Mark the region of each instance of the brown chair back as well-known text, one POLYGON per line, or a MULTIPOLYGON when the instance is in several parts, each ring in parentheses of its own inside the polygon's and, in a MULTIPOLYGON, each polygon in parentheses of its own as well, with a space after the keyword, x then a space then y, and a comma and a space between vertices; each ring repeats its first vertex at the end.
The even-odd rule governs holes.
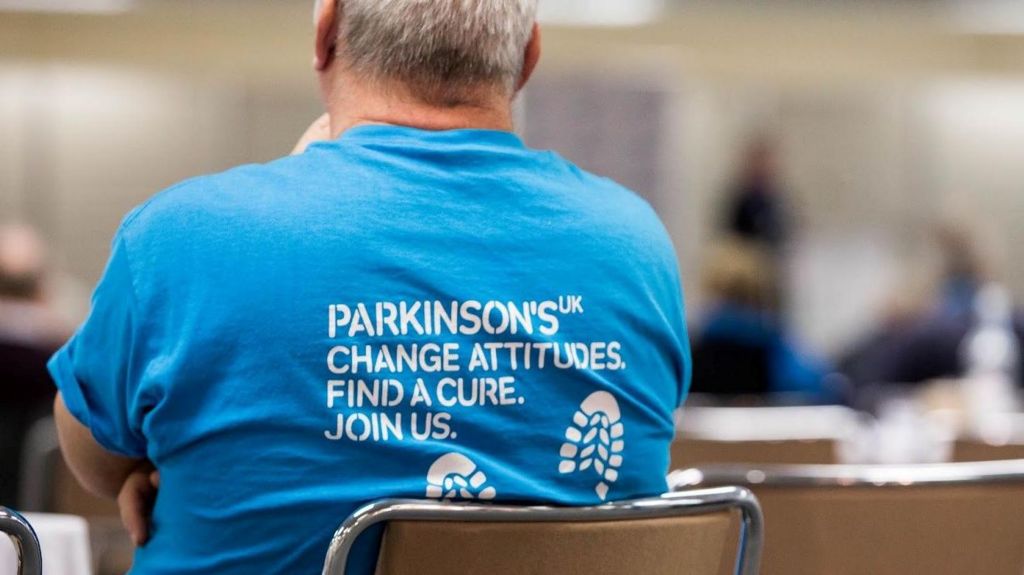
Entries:
POLYGON ((949 575, 971 573, 991 575, 1021 575, 1024 571, 1024 485, 955 485, 928 487, 903 487, 805 488, 767 487, 756 489, 771 528, 767 531, 763 575, 817 575, 823 573, 839 575, 903 575, 910 574, 949 575))
POLYGON ((763 539, 763 519, 757 500, 746 488, 725 487, 667 494, 659 497, 610 503, 595 507, 520 506, 409 500, 388 500, 374 503, 354 512, 340 527, 332 541, 325 560, 323 575, 344 575, 350 550, 358 538, 374 525, 386 525, 377 571, 379 575, 437 575, 453 573, 485 573, 489 575, 549 574, 618 575, 623 573, 717 575, 724 563, 741 575, 757 575, 763 539), (744 533, 742 547, 733 557, 724 556, 734 512, 744 533))
POLYGON ((629 521, 585 523, 479 523, 393 522, 387 527, 377 574, 382 575, 449 575, 453 573, 478 573, 492 575, 554 574, 573 575, 618 575, 628 573, 659 575, 717 575, 724 560, 730 569, 734 569, 734 559, 724 557, 727 538, 731 523, 729 512, 719 512, 712 515, 629 521))
POLYGON ((1003 460, 1024 459, 1024 443, 1013 443, 1002 445, 991 444, 980 440, 968 439, 962 439, 955 442, 954 447, 953 460, 959 462, 973 462, 1003 460))
POLYGON ((762 568, 763 575, 860 575, 953 574, 1020 575, 1024 572, 1024 461, 884 468, 875 466, 814 466, 810 474, 799 467, 771 466, 742 470, 705 468, 703 485, 742 483, 740 475, 746 478, 762 505, 767 527, 762 568))
POLYGON ((792 464, 796 465, 837 463, 837 444, 856 430, 860 416, 848 408, 834 406, 734 407, 691 406, 677 412, 678 437, 671 447, 672 469, 685 469, 709 465, 730 464, 792 464))
POLYGON ((682 469, 721 464, 828 464, 836 462, 836 441, 829 439, 762 441, 729 441, 695 438, 679 438, 671 444, 671 469, 682 469))

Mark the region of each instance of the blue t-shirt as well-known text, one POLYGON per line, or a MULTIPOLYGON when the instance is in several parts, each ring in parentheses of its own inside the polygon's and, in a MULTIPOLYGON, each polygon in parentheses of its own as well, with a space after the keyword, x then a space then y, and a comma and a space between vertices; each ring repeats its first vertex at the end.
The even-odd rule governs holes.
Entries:
MULTIPOLYGON (((363 126, 296 156, 185 182, 158 195, 126 217, 113 242, 112 255, 85 325, 49 365, 69 409, 110 452, 151 460, 162 473, 151 541, 137 552, 134 574, 319 574, 332 533, 361 503, 396 497, 589 505, 664 492, 674 412, 689 388, 690 361, 676 257, 664 228, 646 202, 612 182, 584 172, 552 153, 530 150, 512 133, 476 130, 433 132, 395 126, 363 126)), ((375 542, 358 546, 350 573, 371 574, 375 542)))

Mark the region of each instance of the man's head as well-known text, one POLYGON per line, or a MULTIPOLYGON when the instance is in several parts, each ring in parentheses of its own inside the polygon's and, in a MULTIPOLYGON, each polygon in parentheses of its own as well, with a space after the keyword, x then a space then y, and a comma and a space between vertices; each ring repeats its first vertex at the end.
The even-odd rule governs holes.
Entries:
POLYGON ((537 0, 318 0, 316 11, 317 38, 316 65, 327 97, 356 83, 363 87, 400 93, 432 107, 447 108, 476 105, 480 99, 505 98, 509 101, 528 79, 539 57, 539 41, 536 28, 537 0))
POLYGON ((41 240, 34 230, 25 225, 4 224, 0 226, 0 299, 31 300, 37 299, 41 296, 45 262, 45 249, 41 240))

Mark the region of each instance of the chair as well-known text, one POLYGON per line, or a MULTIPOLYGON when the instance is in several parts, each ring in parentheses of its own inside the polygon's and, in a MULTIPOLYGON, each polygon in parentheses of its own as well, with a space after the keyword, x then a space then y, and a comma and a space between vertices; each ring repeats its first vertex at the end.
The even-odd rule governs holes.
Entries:
POLYGON ((824 464, 837 462, 838 444, 857 428, 857 414, 847 408, 832 406, 809 406, 805 407, 688 407, 679 412, 677 418, 678 437, 671 446, 671 463, 674 470, 714 464, 824 464))
POLYGON ((723 487, 590 507, 561 507, 488 505, 409 500, 387 500, 371 504, 355 512, 340 527, 330 544, 323 575, 344 575, 349 554, 356 539, 371 526, 387 523, 377 571, 381 575, 472 573, 499 575, 551 573, 596 575, 628 573, 704 575, 719 572, 733 511, 739 511, 742 518, 742 546, 736 556, 736 574, 749 575, 758 573, 763 532, 762 516, 756 498, 745 488, 723 487))
POLYGON ((672 469, 682 469, 720 464, 741 464, 756 465, 773 463, 794 464, 825 464, 837 462, 835 441, 830 439, 741 441, 719 440, 683 437, 674 441, 671 446, 670 460, 672 469))
POLYGON ((954 443, 953 452, 953 460, 959 462, 975 462, 1020 459, 1024 458, 1024 443, 993 443, 982 440, 970 439, 959 439, 954 443))
POLYGON ((18 575, 42 575, 42 560, 41 551, 38 539, 31 525, 19 514, 6 508, 0 507, 0 531, 8 535, 14 543, 19 562, 18 575))
POLYGON ((1024 563, 1024 460, 994 462, 896 466, 854 466, 832 465, 787 466, 721 466, 675 472, 669 477, 672 488, 685 489, 722 484, 746 484, 757 494, 771 529, 767 533, 762 571, 766 575, 870 574, 877 575, 984 573, 988 575, 1022 575, 1024 563))
POLYGON ((964 462, 993 461, 997 460, 1024 459, 1024 415, 1015 413, 1005 413, 1001 414, 991 414, 983 419, 975 422, 971 429, 955 442, 953 452, 953 461, 964 462))

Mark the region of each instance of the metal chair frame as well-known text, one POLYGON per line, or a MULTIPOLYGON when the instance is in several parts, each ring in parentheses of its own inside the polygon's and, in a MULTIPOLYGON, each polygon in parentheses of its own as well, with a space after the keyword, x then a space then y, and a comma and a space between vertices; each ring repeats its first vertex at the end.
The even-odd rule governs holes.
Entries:
POLYGON ((357 538, 372 526, 392 521, 523 523, 536 522, 550 523, 601 522, 704 515, 729 510, 740 510, 742 518, 741 546, 737 558, 736 573, 740 575, 756 575, 759 571, 764 535, 763 515, 757 499, 748 489, 740 487, 722 487, 718 488, 671 493, 657 497, 612 503, 593 507, 569 507, 493 505, 398 499, 375 502, 357 510, 340 526, 330 543, 322 575, 344 575, 350 551, 357 538))
POLYGON ((19 514, 4 507, 0 507, 0 532, 7 534, 13 541, 19 560, 18 575, 42 575, 42 560, 41 551, 37 535, 27 520, 19 514))
POLYGON ((669 475, 670 487, 674 490, 691 489, 704 485, 742 485, 778 487, 891 487, 942 486, 972 484, 1015 483, 1024 482, 1024 460, 1006 460, 1002 461, 907 465, 712 465, 699 468, 676 471, 669 475))

